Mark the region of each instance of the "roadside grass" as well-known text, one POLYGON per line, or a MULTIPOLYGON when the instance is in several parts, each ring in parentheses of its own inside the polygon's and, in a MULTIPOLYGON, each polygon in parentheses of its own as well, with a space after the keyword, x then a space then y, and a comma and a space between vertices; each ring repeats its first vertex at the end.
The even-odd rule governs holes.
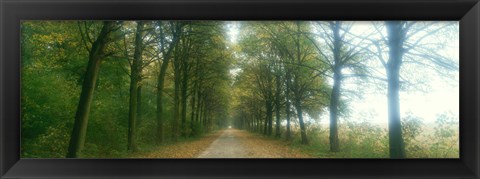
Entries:
MULTIPOLYGON (((305 145, 301 144, 301 140, 299 132, 292 133, 293 139, 287 142, 283 132, 281 138, 255 133, 256 136, 271 140, 280 141, 290 148, 295 149, 314 158, 389 158, 388 150, 388 135, 386 125, 376 125, 365 123, 342 123, 339 128, 340 152, 330 152, 329 139, 329 132, 328 127, 323 127, 311 128, 307 131, 309 138, 309 144, 305 145)), ((441 122, 433 124, 420 125, 415 129, 405 130, 404 135, 407 158, 459 158, 459 132, 458 123, 450 123, 441 122)))

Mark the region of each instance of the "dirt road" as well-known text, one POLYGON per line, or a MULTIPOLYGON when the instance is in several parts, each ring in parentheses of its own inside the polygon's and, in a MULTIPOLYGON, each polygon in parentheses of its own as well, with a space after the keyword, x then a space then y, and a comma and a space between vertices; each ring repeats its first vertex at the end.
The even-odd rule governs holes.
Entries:
POLYGON ((283 140, 266 137, 260 134, 251 133, 243 130, 233 129, 227 129, 215 132, 198 139, 190 141, 183 141, 171 144, 165 144, 149 151, 139 152, 129 156, 129 158, 308 158, 309 156, 297 150, 291 148, 288 143, 283 140))
POLYGON ((204 151, 197 158, 247 158, 249 155, 249 149, 245 147, 242 140, 245 140, 241 136, 241 131, 233 129, 227 129, 204 151))
POLYGON ((304 158, 308 156, 297 151, 291 149, 284 143, 280 141, 272 140, 267 139, 261 136, 255 135, 248 132, 242 130, 232 129, 226 129, 211 145, 199 155, 198 154, 198 158, 304 158))

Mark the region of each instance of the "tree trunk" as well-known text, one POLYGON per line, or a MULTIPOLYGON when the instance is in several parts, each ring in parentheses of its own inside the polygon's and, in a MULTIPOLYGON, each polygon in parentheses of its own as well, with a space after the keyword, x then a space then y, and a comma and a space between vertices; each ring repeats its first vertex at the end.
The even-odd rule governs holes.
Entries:
POLYGON ((267 135, 272 135, 273 125, 272 126, 273 118, 273 105, 271 101, 272 100, 268 100, 267 104, 266 108, 267 106, 267 114, 268 128, 267 135))
MULTIPOLYGON (((142 97, 141 99, 142 95, 142 84, 139 84, 138 88, 137 89, 137 124, 135 125, 139 126, 141 125, 142 119, 142 97)), ((140 82, 138 83, 141 83, 141 79, 140 82)))
MULTIPOLYGON (((181 26, 177 27, 174 33, 172 38, 173 38, 172 42, 170 43, 167 52, 163 51, 162 56, 163 54, 163 61, 160 67, 160 71, 157 80, 157 111, 156 115, 157 123, 157 128, 156 141, 157 145, 162 143, 164 139, 163 126, 163 111, 164 107, 162 102, 163 100, 163 94, 165 77, 168 66, 173 50, 178 42, 178 36, 182 33, 178 30, 182 29, 179 27, 181 26)), ((163 31, 161 31, 161 38, 165 38, 163 36, 163 31)), ((163 42, 162 44, 162 48, 163 50, 165 44, 163 42)))
POLYGON ((164 81, 166 73, 168 67, 169 59, 167 58, 166 60, 165 58, 161 66, 157 81, 157 116, 156 114, 157 122, 157 133, 156 140, 157 144, 158 144, 162 143, 164 138, 163 129, 163 102, 162 104, 163 99, 164 81))
POLYGON ((264 125, 263 134, 266 135, 268 135, 268 115, 265 116, 264 125))
POLYGON ((81 152, 84 144, 88 124, 88 120, 90 108, 93 97, 95 86, 97 80, 101 62, 102 58, 104 58, 106 45, 110 40, 108 37, 114 26, 115 22, 111 21, 105 21, 102 28, 100 33, 94 43, 93 43, 89 53, 89 60, 86 72, 84 78, 78 106, 76 111, 75 120, 69 144, 68 152, 66 156, 68 158, 77 158, 81 152))
POLYGON ((172 127, 172 139, 173 141, 177 141, 179 133, 179 128, 180 110, 180 91, 181 91, 180 87, 181 83, 180 71, 180 65, 179 60, 181 60, 177 57, 175 57, 174 62, 174 117, 172 127))
POLYGON ((338 152, 339 150, 338 128, 338 106, 341 81, 341 80, 338 73, 334 73, 334 83, 331 94, 330 105, 330 134, 329 138, 330 142, 330 151, 333 152, 338 152))
POLYGON ((202 96, 201 106, 199 114, 200 114, 199 118, 200 122, 199 120, 201 126, 202 126, 203 129, 205 129, 205 121, 204 123, 205 119, 205 98, 206 97, 202 96))
POLYGON ((301 143, 305 145, 308 144, 308 141, 306 133, 306 128, 303 119, 303 114, 302 108, 300 104, 300 101, 296 101, 296 105, 297 113, 299 121, 299 123, 301 131, 301 143))
POLYGON ((249 119, 250 123, 250 129, 248 130, 253 131, 253 126, 255 126, 255 119, 251 114, 249 117, 250 121, 249 119))
POLYGON ((276 124, 275 137, 279 138, 281 137, 280 124, 280 91, 281 86, 280 75, 276 75, 276 83, 275 100, 275 110, 276 124))
POLYGON ((181 133, 182 137, 186 137, 187 135, 187 124, 186 126, 187 118, 187 100, 188 80, 188 65, 187 60, 188 59, 184 58, 182 60, 182 66, 181 64, 182 69, 181 92, 181 133))
POLYGON ((255 107, 255 111, 254 113, 256 121, 256 129, 255 131, 259 133, 261 133, 261 118, 258 113, 258 108, 256 103, 255 107))
POLYGON ((339 152, 338 125, 338 106, 340 95, 340 90, 342 77, 341 70, 341 58, 340 54, 341 50, 341 38, 339 33, 340 27, 340 22, 337 21, 332 23, 333 38, 334 40, 333 44, 334 66, 333 70, 334 76, 333 78, 334 82, 332 89, 330 103, 330 136, 329 134, 330 150, 332 152, 339 152))
POLYGON ((389 123, 389 150, 391 158, 405 158, 406 156, 404 147, 404 143, 402 135, 400 115, 399 92, 399 75, 400 67, 402 62, 403 50, 403 41, 405 37, 405 34, 402 29, 402 22, 398 21, 388 21, 386 23, 388 36, 389 56, 389 60, 387 64, 388 90, 388 101, 389 123))
MULTIPOLYGON (((197 91, 197 106, 195 116, 195 120, 198 124, 200 121, 200 113, 202 105, 202 102, 200 97, 201 97, 200 91, 197 91)), ((198 90, 200 90, 199 88, 198 90)))
POLYGON ((286 140, 291 140, 291 126, 290 122, 291 118, 291 114, 290 107, 291 107, 290 100, 290 74, 287 70, 286 79, 286 87, 285 91, 286 101, 285 107, 286 113, 287 126, 286 127, 286 140))
MULTIPOLYGON (((195 112, 196 96, 197 91, 196 88, 196 83, 193 88, 194 91, 193 92, 191 99, 191 107, 190 122, 191 134, 190 134, 191 136, 196 135, 195 126, 194 127, 195 121, 194 122, 195 116, 195 112)), ((197 107, 198 109, 198 106, 197 107)))
POLYGON ((141 75, 142 58, 143 44, 142 40, 143 36, 143 21, 137 21, 137 28, 135 38, 135 49, 133 61, 131 66, 130 83, 130 91, 129 114, 128 137, 127 151, 134 152, 137 150, 136 141, 136 126, 137 108, 137 101, 139 82, 141 75))

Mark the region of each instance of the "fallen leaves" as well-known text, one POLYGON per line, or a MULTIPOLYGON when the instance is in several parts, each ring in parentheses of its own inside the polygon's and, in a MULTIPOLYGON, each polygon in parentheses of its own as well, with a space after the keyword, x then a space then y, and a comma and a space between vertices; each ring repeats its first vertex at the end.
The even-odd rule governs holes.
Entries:
POLYGON ((151 152, 139 152, 128 157, 133 158, 195 158, 202 152, 209 147, 212 142, 220 135, 222 131, 217 131, 217 132, 207 135, 199 139, 192 141, 183 141, 172 144, 159 146, 155 151, 151 152))
POLYGON ((256 134, 254 134, 244 131, 240 131, 238 134, 244 138, 243 142, 246 147, 250 149, 249 154, 249 158, 311 158, 313 157, 300 151, 300 150, 292 148, 289 146, 288 142, 269 138, 267 137, 256 134))
MULTIPOLYGON (((242 151, 242 157, 247 156, 244 158, 312 158, 310 155, 303 153, 298 149, 293 148, 288 145, 288 142, 269 138, 261 135, 251 133, 246 131, 234 129, 228 129, 230 135, 236 139, 240 144, 244 146, 245 151, 242 151)), ((196 158, 210 146, 224 131, 219 131, 214 133, 193 141, 184 141, 159 147, 153 152, 138 153, 130 156, 132 158, 196 158)), ((223 147, 229 147, 228 145, 223 147)), ((223 151, 224 149, 218 149, 223 151)))

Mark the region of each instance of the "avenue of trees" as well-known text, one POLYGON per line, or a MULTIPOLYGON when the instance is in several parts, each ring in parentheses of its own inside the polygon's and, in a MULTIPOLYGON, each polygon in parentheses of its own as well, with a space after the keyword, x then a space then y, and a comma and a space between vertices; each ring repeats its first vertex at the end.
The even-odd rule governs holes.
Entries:
POLYGON ((428 79, 442 77, 445 81, 454 82, 459 69, 458 58, 447 52, 449 40, 458 39, 458 24, 451 22, 426 22, 396 21, 359 23, 339 21, 317 21, 236 22, 234 28, 232 22, 212 21, 24 21, 21 25, 22 92, 22 157, 39 158, 123 157, 133 153, 167 145, 183 140, 194 139, 210 132, 231 126, 290 142, 301 147, 309 146, 313 150, 323 148, 339 157, 381 157, 398 158, 421 157, 458 157, 458 117, 447 113, 438 115, 435 129, 425 129, 421 119, 413 114, 401 115, 401 91, 429 91, 428 79), (361 117, 349 115, 349 100, 362 97, 366 91, 384 94, 388 104, 388 127, 383 129, 372 124, 368 120, 360 122, 346 119, 361 117), (422 137, 433 143, 422 145, 419 141, 424 130, 431 135, 422 137), (228 32, 237 27, 236 41, 231 41, 228 32), (328 126, 324 128, 319 124, 323 115, 328 117, 328 126), (356 85, 356 90, 352 90, 351 85, 356 85))
POLYGON ((221 22, 207 22, 127 21, 123 22, 109 21, 49 21, 45 22, 34 21, 22 23, 22 110, 22 156, 30 157, 113 157, 168 142, 176 141, 180 138, 194 137, 226 125, 225 121, 228 108, 229 82, 228 70, 232 59, 224 43, 223 27, 221 22))
MULTIPOLYGON (((333 153, 340 152, 343 145, 347 146, 345 150, 365 150, 356 157, 377 157, 408 158, 406 148, 411 148, 410 157, 422 157, 435 156, 435 154, 427 154, 429 150, 438 150, 419 145, 415 139, 423 132, 422 120, 413 115, 400 116, 400 89, 416 91, 420 88, 427 88, 423 90, 426 94, 429 90, 421 81, 430 78, 445 78, 446 83, 452 82, 453 74, 458 72, 458 58, 445 53, 446 40, 458 39, 458 26, 450 22, 409 22, 397 21, 361 23, 337 21, 323 22, 246 22, 241 25, 238 45, 240 50, 235 55, 240 61, 238 74, 234 86, 234 95, 237 100, 234 113, 237 126, 266 135, 292 140, 292 128, 295 126, 301 144, 309 144, 312 139, 333 153), (349 100, 361 95, 372 87, 381 94, 385 94, 388 104, 388 128, 384 130, 367 122, 358 124, 346 119, 359 117, 349 115, 349 100), (327 130, 323 130, 318 124, 319 119, 325 112, 329 117, 327 130), (357 86, 355 92, 344 88, 344 83, 353 81, 357 86), (318 141, 319 133, 327 132, 328 141, 318 141), (344 134, 340 134, 339 118, 344 118, 344 134), (364 143, 362 148, 349 148, 353 143, 364 143), (365 155, 373 150, 381 151, 377 153, 365 155), (354 141, 354 138, 361 138, 362 135, 367 137, 354 141), (344 144, 339 135, 344 135, 344 144), (406 141, 412 144, 406 146, 406 141), (368 139, 372 143, 365 143, 368 139)), ((454 128, 435 128, 436 134, 449 138, 459 131, 454 128)), ((447 147, 445 156, 458 156, 458 141, 450 142, 447 147)), ((439 115, 437 120, 454 124, 452 116, 439 115)), ((441 144, 430 144, 436 146, 441 144)))

